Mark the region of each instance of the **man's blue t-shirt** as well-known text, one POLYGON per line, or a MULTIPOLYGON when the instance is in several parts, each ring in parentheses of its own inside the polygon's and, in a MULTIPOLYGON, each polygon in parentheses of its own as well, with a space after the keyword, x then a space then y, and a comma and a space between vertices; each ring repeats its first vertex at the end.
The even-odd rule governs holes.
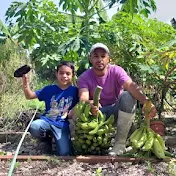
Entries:
POLYGON ((67 89, 63 90, 61 89, 56 85, 49 85, 40 90, 35 91, 36 94, 39 100, 40 101, 44 101, 45 103, 45 112, 41 117, 41 119, 43 119, 49 123, 50 125, 54 125, 60 128, 68 127, 69 123, 67 117, 68 112, 75 106, 78 101, 78 88, 74 86, 70 85, 67 89))

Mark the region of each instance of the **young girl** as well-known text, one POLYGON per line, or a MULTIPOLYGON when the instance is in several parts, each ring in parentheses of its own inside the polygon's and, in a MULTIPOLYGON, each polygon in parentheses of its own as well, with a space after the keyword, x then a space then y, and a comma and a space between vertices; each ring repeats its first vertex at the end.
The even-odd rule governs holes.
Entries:
POLYGON ((72 79, 75 73, 75 69, 72 63, 66 61, 62 61, 57 67, 56 75, 58 83, 57 85, 49 85, 41 89, 34 92, 30 89, 27 78, 27 75, 23 75, 22 79, 22 83, 25 96, 28 99, 33 99, 37 98, 41 101, 45 101, 45 113, 37 120, 33 121, 29 129, 31 135, 37 138, 45 140, 48 144, 52 151, 51 143, 52 145, 52 140, 50 136, 51 135, 54 137, 56 145, 56 154, 62 156, 71 155, 71 141, 70 137, 68 117, 71 116, 71 110, 75 105, 78 101, 78 90, 76 86, 72 86, 72 79))

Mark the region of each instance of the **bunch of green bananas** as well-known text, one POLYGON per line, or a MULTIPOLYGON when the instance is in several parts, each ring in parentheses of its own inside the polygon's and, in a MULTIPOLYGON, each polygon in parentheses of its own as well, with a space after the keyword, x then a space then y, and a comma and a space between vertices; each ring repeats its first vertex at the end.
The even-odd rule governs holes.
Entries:
POLYGON ((76 116, 75 129, 75 134, 73 142, 75 150, 77 154, 100 154, 106 151, 111 145, 111 141, 112 135, 115 131, 115 128, 113 127, 114 119, 114 115, 111 115, 107 120, 105 115, 100 110, 97 115, 98 116, 93 116, 90 111, 91 107, 91 105, 83 101, 80 101, 75 107, 76 116))
POLYGON ((166 148, 165 147, 165 143, 163 139, 160 135, 156 133, 151 129, 149 127, 143 126, 133 132, 129 139, 132 146, 135 150, 136 151, 142 153, 143 156, 149 156, 149 154, 153 153, 156 157, 161 159, 164 158, 165 158, 165 152, 166 148))

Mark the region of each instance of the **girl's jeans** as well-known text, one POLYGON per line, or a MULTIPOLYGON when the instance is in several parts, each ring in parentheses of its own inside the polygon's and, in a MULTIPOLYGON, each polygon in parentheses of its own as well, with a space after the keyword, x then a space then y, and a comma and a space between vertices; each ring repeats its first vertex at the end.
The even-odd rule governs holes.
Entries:
POLYGON ((38 119, 34 121, 33 121, 29 129, 29 131, 31 134, 33 136, 39 139, 46 139, 48 136, 48 134, 51 134, 54 138, 56 145, 56 154, 60 156, 66 156, 71 154, 71 141, 69 128, 67 129, 61 129, 53 125, 50 125, 49 123, 42 119, 38 119))

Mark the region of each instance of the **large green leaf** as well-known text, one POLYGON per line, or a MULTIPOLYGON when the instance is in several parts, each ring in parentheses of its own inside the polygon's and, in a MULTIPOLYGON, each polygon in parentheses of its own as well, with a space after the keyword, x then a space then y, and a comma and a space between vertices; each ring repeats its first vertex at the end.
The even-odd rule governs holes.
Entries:
POLYGON ((104 1, 109 3, 109 7, 112 7, 113 5, 121 3, 122 4, 121 11, 124 11, 132 14, 133 15, 135 13, 139 13, 146 17, 148 17, 148 15, 152 12, 150 11, 155 11, 156 9, 156 4, 154 0, 104 0, 104 1))
POLYGON ((58 47, 58 52, 61 52, 63 55, 67 53, 67 52, 71 50, 76 51, 78 51, 80 49, 80 45, 81 39, 80 40, 79 36, 77 36, 72 38, 71 38, 67 41, 58 47))
POLYGON ((20 2, 14 1, 14 3, 13 1, 8 9, 5 14, 6 18, 6 22, 7 21, 13 17, 15 17, 21 14, 23 10, 27 4, 26 2, 20 2))
POLYGON ((6 24, 2 24, 4 23, 0 20, 0 33, 4 33, 5 35, 10 37, 11 35, 8 29, 5 25, 6 24))
POLYGON ((97 8, 96 6, 97 12, 97 13, 99 16, 100 17, 104 20, 103 21, 107 22, 108 20, 109 22, 109 18, 106 10, 102 0, 98 0, 97 3, 97 8))

